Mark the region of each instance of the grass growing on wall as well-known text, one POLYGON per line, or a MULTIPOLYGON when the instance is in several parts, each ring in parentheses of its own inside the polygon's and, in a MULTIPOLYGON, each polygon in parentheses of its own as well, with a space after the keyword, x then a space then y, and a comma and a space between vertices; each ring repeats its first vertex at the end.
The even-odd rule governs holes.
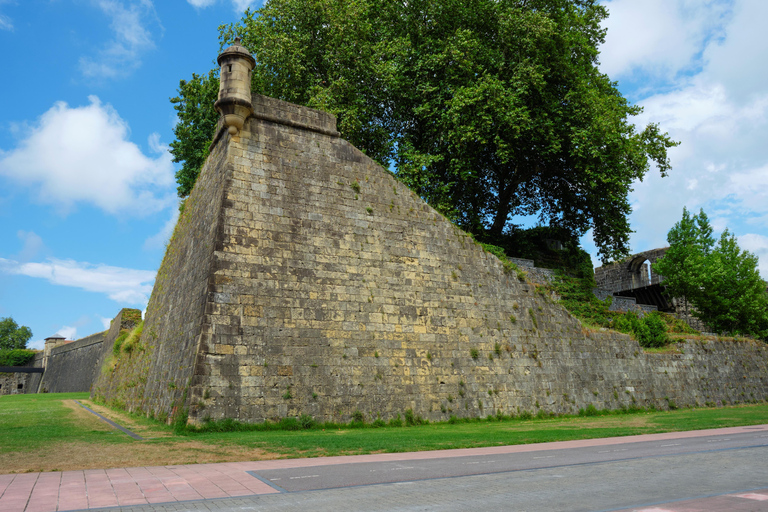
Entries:
POLYGON ((130 354, 136 351, 142 351, 146 348, 141 344, 141 336, 143 332, 144 321, 140 319, 133 329, 121 331, 115 340, 112 349, 112 353, 105 361, 102 368, 102 373, 111 373, 116 368, 124 354, 130 354))
POLYGON ((699 333, 684 322, 667 313, 655 312, 646 314, 641 318, 634 312, 625 312, 609 311, 611 297, 603 301, 597 298, 592 291, 595 285, 593 277, 589 276, 579 278, 560 272, 557 276, 548 286, 550 290, 555 292, 560 298, 560 303, 572 314, 589 327, 602 327, 612 329, 633 336, 643 347, 650 348, 664 347, 675 340, 674 334, 695 334, 699 333))

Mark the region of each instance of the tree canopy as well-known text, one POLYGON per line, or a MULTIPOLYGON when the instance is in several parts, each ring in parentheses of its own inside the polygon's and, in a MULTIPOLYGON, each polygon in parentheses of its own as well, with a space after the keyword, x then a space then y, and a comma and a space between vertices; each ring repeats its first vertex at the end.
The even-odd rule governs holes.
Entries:
POLYGON ((32 336, 32 333, 29 327, 23 326, 19 327, 17 323, 10 317, 0 319, 0 350, 25 349, 27 343, 32 336))
POLYGON ((664 256, 653 265, 653 269, 665 278, 663 282, 668 294, 674 297, 683 297, 695 307, 691 313, 717 332, 753 335, 764 338, 768 337, 768 293, 765 282, 759 274, 757 257, 739 247, 735 236, 726 229, 716 243, 707 217, 703 210, 693 216, 684 207, 682 219, 669 232, 667 237, 670 247, 664 256))
MULTIPOLYGON (((676 144, 653 123, 638 132, 630 120, 642 110, 630 104, 598 67, 599 47, 606 33, 600 26, 608 11, 594 0, 420 0, 401 2, 378 0, 271 0, 259 11, 247 11, 239 23, 219 27, 222 48, 238 36, 258 61, 252 75, 252 91, 336 114, 342 136, 386 167, 436 208, 469 232, 498 236, 508 229, 513 216, 537 214, 542 222, 565 229, 579 237, 592 227, 596 244, 604 261, 628 253, 630 203, 627 197, 635 180, 642 180, 654 162, 663 176, 670 168, 666 150, 676 144)), ((218 79, 215 72, 180 83, 179 96, 172 99, 180 118, 171 152, 183 166, 177 177, 182 197, 190 192, 218 117, 213 108, 218 79)))

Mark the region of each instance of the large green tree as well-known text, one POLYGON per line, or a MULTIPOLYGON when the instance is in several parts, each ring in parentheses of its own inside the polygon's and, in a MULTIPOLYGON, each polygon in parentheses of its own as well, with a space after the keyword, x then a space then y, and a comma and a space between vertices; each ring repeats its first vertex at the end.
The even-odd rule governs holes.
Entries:
POLYGON ((201 168, 209 153, 209 148, 219 116, 213 106, 217 98, 219 86, 218 69, 210 71, 207 75, 193 74, 191 80, 181 80, 179 87, 179 95, 170 99, 177 113, 177 122, 174 128, 175 140, 170 144, 171 152, 174 156, 174 162, 181 162, 182 166, 176 174, 179 197, 186 197, 190 193, 201 168))
MULTIPOLYGON (((642 180, 653 161, 663 176, 670 169, 666 150, 675 144, 652 123, 638 133, 631 121, 641 110, 629 104, 598 66, 598 48, 606 34, 600 25, 608 12, 593 0, 273 0, 257 11, 247 11, 239 23, 220 27, 222 47, 239 35, 258 61, 252 76, 253 91, 335 113, 341 135, 384 165, 393 168, 397 176, 444 214, 474 234, 500 235, 516 214, 537 214, 542 221, 580 235, 593 227, 595 242, 603 259, 617 258, 628 251, 630 205, 627 198, 634 180, 642 180)), ((185 162, 179 181, 181 194, 187 194, 200 165, 192 148, 182 148, 188 126, 208 128, 216 116, 211 105, 200 102, 216 78, 211 76, 183 83, 174 101, 181 117, 194 122, 177 126, 176 160, 185 162)))
POLYGON ((747 251, 741 250, 734 235, 726 229, 716 243, 707 217, 703 210, 693 216, 684 208, 682 219, 669 232, 667 238, 670 246, 665 256, 654 264, 654 270, 664 277, 663 283, 669 296, 684 298, 694 306, 691 313, 717 332, 753 335, 765 338, 768 334, 768 293, 765 282, 759 274, 757 257, 747 251))
POLYGON ((682 219, 674 225, 667 235, 667 240, 669 247, 663 258, 654 263, 653 270, 663 276, 666 293, 672 297, 683 298, 690 302, 696 299, 701 291, 701 276, 705 271, 707 259, 715 244, 713 230, 703 209, 697 214, 693 215, 684 207, 682 219))
POLYGON ((31 337, 32 333, 28 326, 20 326, 10 317, 0 319, 0 350, 25 349, 27 343, 31 337))

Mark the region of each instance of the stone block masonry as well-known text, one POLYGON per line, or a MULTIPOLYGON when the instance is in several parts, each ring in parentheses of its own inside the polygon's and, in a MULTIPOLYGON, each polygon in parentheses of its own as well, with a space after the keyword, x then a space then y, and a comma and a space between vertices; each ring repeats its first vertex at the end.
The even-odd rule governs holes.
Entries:
POLYGON ((49 355, 39 391, 55 393, 64 392, 91 392, 91 386, 98 371, 103 349, 105 333, 98 333, 52 349, 49 355))
POLYGON ((168 247, 147 311, 140 350, 98 381, 94 391, 107 400, 164 419, 187 410, 189 422, 227 418, 253 422, 308 414, 321 421, 348 421, 356 411, 385 421, 409 410, 431 420, 537 410, 573 413, 589 404, 613 409, 624 405, 686 406, 711 402, 761 400, 768 396, 768 351, 763 344, 715 342, 687 343, 684 354, 646 354, 630 337, 612 333, 591 333, 566 311, 504 269, 500 262, 440 215, 385 170, 337 135, 332 115, 253 94, 253 114, 234 136, 223 125, 168 247))

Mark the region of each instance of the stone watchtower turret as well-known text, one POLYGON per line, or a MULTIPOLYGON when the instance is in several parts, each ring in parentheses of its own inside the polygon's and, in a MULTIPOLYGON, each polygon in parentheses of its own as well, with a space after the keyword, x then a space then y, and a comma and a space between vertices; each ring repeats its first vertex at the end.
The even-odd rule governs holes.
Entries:
POLYGON ((235 39, 234 44, 223 51, 218 57, 217 61, 220 66, 220 88, 218 98, 214 106, 219 113, 224 116, 224 122, 230 134, 235 135, 241 130, 247 117, 253 113, 251 100, 250 83, 251 72, 255 66, 255 60, 250 54, 247 49, 242 46, 239 37, 235 39))

